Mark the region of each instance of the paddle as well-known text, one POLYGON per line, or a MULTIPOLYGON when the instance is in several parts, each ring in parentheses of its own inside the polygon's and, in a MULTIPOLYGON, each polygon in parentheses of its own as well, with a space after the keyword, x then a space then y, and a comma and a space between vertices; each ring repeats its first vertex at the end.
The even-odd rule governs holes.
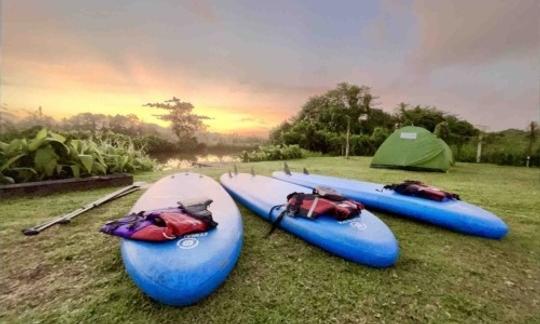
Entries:
POLYGON ((56 217, 50 220, 32 227, 28 228, 22 230, 23 234, 28 236, 31 235, 36 235, 40 233, 44 230, 56 224, 65 224, 70 222, 74 218, 94 208, 102 205, 110 201, 114 200, 142 189, 145 184, 144 182, 137 182, 131 185, 120 189, 114 192, 96 200, 86 205, 66 214, 56 217))

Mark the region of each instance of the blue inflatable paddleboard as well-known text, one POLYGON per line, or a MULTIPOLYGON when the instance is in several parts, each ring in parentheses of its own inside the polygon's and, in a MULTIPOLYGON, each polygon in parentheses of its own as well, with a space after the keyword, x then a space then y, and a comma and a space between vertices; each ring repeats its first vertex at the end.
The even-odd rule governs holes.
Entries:
MULTIPOLYGON (((331 217, 323 215, 313 220, 300 217, 284 217, 280 223, 280 227, 312 244, 341 257, 348 260, 374 267, 385 267, 392 266, 397 261, 399 253, 398 244, 392 232, 382 221, 367 210, 363 210, 359 216, 345 221, 338 221, 331 217)), ((292 184, 264 176, 241 173, 239 174, 224 174, 220 179, 221 183, 234 198, 262 218, 270 222, 275 220, 285 207, 277 208, 269 215, 270 210, 274 206, 283 204, 287 202, 286 195, 295 192, 304 192, 308 193, 312 191, 304 187, 292 184)))
POLYGON ((184 306, 193 304, 206 297, 222 284, 234 267, 241 251, 243 232, 241 216, 235 202, 216 181, 206 176, 188 172, 173 175, 163 178, 150 187, 135 204, 131 212, 145 211, 178 206, 177 201, 186 203, 210 199, 214 200, 208 209, 212 212, 213 219, 218 223, 217 227, 206 232, 188 235, 171 241, 156 243, 122 239, 121 244, 121 253, 126 270, 130 277, 141 290, 156 301, 173 306, 184 306))
POLYGON ((333 188, 349 198, 359 201, 369 208, 393 213, 440 226, 452 230, 466 234, 495 239, 501 239, 507 234, 508 228, 504 221, 493 214, 479 207, 460 200, 446 199, 441 202, 399 194, 390 189, 384 189, 384 184, 379 184, 326 176, 293 172, 289 175, 284 172, 279 171, 272 174, 274 178, 288 182, 312 188, 319 186, 325 186, 333 188))

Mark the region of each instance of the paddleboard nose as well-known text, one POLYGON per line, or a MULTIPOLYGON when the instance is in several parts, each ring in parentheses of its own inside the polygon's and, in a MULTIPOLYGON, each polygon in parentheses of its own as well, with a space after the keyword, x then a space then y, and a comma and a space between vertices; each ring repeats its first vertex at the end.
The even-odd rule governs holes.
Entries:
POLYGON ((389 240, 387 242, 380 244, 377 248, 377 253, 374 253, 371 257, 371 261, 373 266, 379 268, 385 268, 394 266, 397 262, 399 258, 400 250, 397 240, 394 239, 393 241, 389 240))
POLYGON ((489 236, 492 238, 497 239, 501 239, 505 237, 508 233, 509 229, 507 224, 501 219, 497 217, 493 220, 493 223, 489 232, 489 236))

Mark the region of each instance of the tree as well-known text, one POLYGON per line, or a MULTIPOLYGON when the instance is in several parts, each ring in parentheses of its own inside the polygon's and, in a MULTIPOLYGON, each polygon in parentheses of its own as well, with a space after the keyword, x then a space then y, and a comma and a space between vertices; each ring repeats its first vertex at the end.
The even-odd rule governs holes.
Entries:
POLYGON ((387 113, 381 109, 371 108, 368 119, 360 123, 360 132, 363 134, 372 134, 376 128, 381 127, 387 130, 393 130, 395 126, 398 121, 396 117, 391 114, 387 113))
POLYGON ((434 107, 428 106, 423 107, 419 105, 413 107, 409 105, 404 103, 400 103, 397 108, 396 116, 399 122, 401 127, 406 126, 415 126, 422 127, 432 132, 433 132, 437 124, 445 121, 445 114, 434 107))
POLYGON ((93 133, 97 131, 109 127, 110 117, 103 114, 95 114, 87 112, 85 113, 80 113, 76 115, 70 117, 63 120, 63 124, 64 128, 69 129, 75 129, 81 131, 88 131, 93 133))
POLYGON ((192 113, 194 107, 191 103, 182 101, 178 98, 174 97, 161 103, 148 103, 143 106, 161 109, 165 110, 167 113, 155 115, 157 117, 162 120, 167 121, 171 123, 171 127, 180 142, 185 142, 196 141, 195 136, 196 131, 205 129, 206 125, 202 122, 210 117, 198 115, 192 113))
POLYGON ((141 120, 134 114, 124 115, 118 115, 118 114, 109 119, 109 125, 110 129, 114 132, 120 133, 132 136, 136 136, 143 133, 143 124, 141 120))
MULTIPOLYGON (((344 132, 347 120, 357 121, 361 115, 370 114, 375 96, 370 95, 370 88, 365 86, 359 86, 346 83, 339 83, 336 88, 328 91, 321 95, 311 97, 303 106, 301 110, 291 123, 307 120, 317 125, 319 128, 333 132, 344 132)), ((356 133, 360 132, 360 125, 357 123, 351 123, 351 132, 356 133)))
POLYGON ((367 130, 368 136, 377 125, 369 124, 369 120, 360 120, 361 116, 371 115, 372 111, 376 111, 378 117, 387 124, 387 114, 379 110, 373 109, 375 97, 370 93, 370 87, 353 85, 348 83, 340 83, 335 88, 320 95, 310 97, 297 115, 288 122, 281 125, 271 132, 270 138, 276 144, 285 143, 298 144, 304 148, 324 152, 338 152, 347 151, 347 144, 350 140, 350 135, 359 134, 367 130), (341 140, 341 145, 337 142, 341 140))
POLYGON ((6 129, 10 127, 15 116, 7 109, 6 105, 0 104, 0 134, 2 134, 6 129))
POLYGON ((463 144, 473 139, 476 139, 480 131, 470 123, 468 121, 460 119, 453 115, 449 115, 445 114, 444 117, 448 125, 449 135, 448 139, 444 139, 449 144, 454 144, 458 146, 458 150, 463 144))
POLYGON ((58 124, 56 120, 50 116, 44 114, 41 106, 40 105, 36 111, 27 111, 28 115, 24 118, 18 122, 18 126, 24 128, 30 128, 35 126, 39 126, 46 127, 50 129, 58 124))
POLYGON ((291 127, 291 125, 288 121, 284 121, 278 126, 270 132, 269 137, 270 142, 275 144, 279 144, 283 142, 283 136, 282 138, 283 133, 288 131, 291 127))
POLYGON ((538 125, 535 121, 531 121, 528 126, 527 129, 527 134, 526 136, 528 140, 527 151, 527 156, 531 156, 534 143, 535 143, 538 136, 537 131, 538 133, 538 125))
POLYGON ((370 137, 371 141, 372 142, 374 147, 377 148, 383 143, 390 134, 390 132, 386 129, 382 127, 376 127, 372 133, 370 137))
POLYGON ((450 132, 448 124, 446 121, 443 121, 436 125, 436 126, 433 133, 438 137, 445 141, 446 142, 449 140, 450 136, 450 132))

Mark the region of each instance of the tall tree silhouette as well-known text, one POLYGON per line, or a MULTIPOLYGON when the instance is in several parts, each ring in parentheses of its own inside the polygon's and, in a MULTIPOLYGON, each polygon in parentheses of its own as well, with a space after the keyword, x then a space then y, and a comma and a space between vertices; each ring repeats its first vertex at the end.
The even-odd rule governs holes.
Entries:
POLYGON ((192 111, 194 107, 191 103, 183 101, 176 97, 173 98, 160 103, 147 103, 143 106, 161 109, 167 111, 163 114, 156 114, 155 116, 162 120, 170 122, 172 130, 181 142, 191 140, 194 136, 196 131, 205 129, 206 127, 203 121, 211 118, 210 117, 201 115, 193 114, 192 111))

